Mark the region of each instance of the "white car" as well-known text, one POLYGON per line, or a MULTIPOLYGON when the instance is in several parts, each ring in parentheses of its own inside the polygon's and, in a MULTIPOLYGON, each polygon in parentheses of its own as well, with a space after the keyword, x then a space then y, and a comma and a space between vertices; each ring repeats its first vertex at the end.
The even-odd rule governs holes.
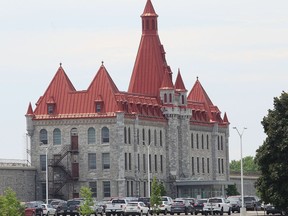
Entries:
POLYGON ((202 213, 206 215, 211 213, 212 214, 219 213, 217 214, 223 215, 223 213, 228 213, 226 214, 231 215, 231 208, 232 210, 230 203, 227 199, 220 197, 212 197, 214 198, 209 198, 207 201, 207 203, 204 203, 204 205, 202 213))
POLYGON ((43 214, 44 215, 48 216, 51 215, 55 216, 56 214, 56 210, 55 207, 54 209, 52 205, 48 204, 49 205, 45 204, 42 204, 43 214))
POLYGON ((124 214, 125 216, 132 215, 144 215, 148 216, 149 212, 149 207, 147 206, 142 202, 129 202, 124 209, 124 214))

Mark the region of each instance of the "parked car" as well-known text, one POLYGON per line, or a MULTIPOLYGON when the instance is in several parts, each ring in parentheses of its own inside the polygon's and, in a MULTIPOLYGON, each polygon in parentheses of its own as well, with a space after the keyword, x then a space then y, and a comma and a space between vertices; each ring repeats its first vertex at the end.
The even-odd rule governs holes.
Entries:
POLYGON ((94 202, 94 205, 90 207, 93 209, 94 213, 95 216, 100 215, 102 216, 104 213, 104 208, 102 204, 98 202, 94 202))
POLYGON ((267 215, 271 214, 275 215, 273 214, 277 214, 282 215, 282 211, 279 209, 278 209, 274 206, 270 204, 269 203, 266 207, 266 213, 267 215))
POLYGON ((31 201, 33 202, 26 202, 25 205, 25 216, 42 216, 43 214, 42 204, 36 201, 31 201))
POLYGON ((242 207, 242 203, 241 196, 230 196, 226 199, 230 201, 231 209, 233 214, 236 210, 236 212, 240 213, 240 208, 242 207))
POLYGON ((75 216, 79 216, 79 209, 81 205, 84 201, 83 199, 72 199, 70 200, 69 200, 65 203, 61 204, 60 208, 57 209, 57 216, 68 216, 66 215, 75 216))
POLYGON ((144 215, 148 216, 149 212, 149 207, 147 206, 142 202, 130 202, 125 206, 124 210, 124 214, 125 216, 132 215, 144 215))
POLYGON ((63 205, 67 203, 67 201, 61 200, 54 200, 51 202, 51 206, 56 209, 57 213, 58 211, 61 207, 63 205))
POLYGON ((188 200, 181 199, 177 198, 178 199, 175 199, 171 206, 170 214, 173 215, 175 213, 179 214, 181 213, 185 213, 186 216, 188 213, 193 214, 194 210, 194 208, 190 201, 188 200))
POLYGON ((146 206, 150 208, 150 198, 148 197, 139 197, 138 200, 138 202, 143 202, 146 206))
POLYGON ((222 213, 228 213, 226 214, 231 215, 231 206, 229 202, 229 201, 224 198, 220 197, 212 197, 214 198, 209 198, 207 201, 207 203, 204 203, 203 212, 206 215, 212 213, 210 214, 214 214, 216 213, 222 215, 224 214, 222 213))
POLYGON ((244 196, 244 205, 246 208, 246 210, 260 210, 261 208, 261 202, 258 197, 254 196, 244 196))
POLYGON ((194 214, 197 215, 198 213, 202 213, 204 204, 205 203, 207 202, 207 199, 197 199, 194 204, 194 214))
POLYGON ((120 215, 124 213, 124 210, 127 204, 128 204, 128 200, 124 198, 113 198, 109 203, 108 201, 105 212, 106 216, 110 216, 112 214, 116 214, 120 215))
POLYGON ((56 214, 56 210, 55 207, 54 209, 52 205, 48 204, 49 205, 45 204, 42 204, 43 214, 44 215, 48 216, 51 215, 55 216, 57 213, 56 214))

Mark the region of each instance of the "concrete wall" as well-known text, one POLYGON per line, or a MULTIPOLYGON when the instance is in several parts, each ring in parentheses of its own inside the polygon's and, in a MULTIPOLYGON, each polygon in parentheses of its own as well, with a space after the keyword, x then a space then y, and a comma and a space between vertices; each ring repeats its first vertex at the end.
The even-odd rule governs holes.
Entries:
MULTIPOLYGON (((244 196, 247 195, 251 195, 255 196, 257 195, 256 192, 255 184, 259 176, 256 174, 252 175, 243 175, 243 188, 244 196)), ((231 173, 230 176, 230 181, 236 184, 237 191, 240 193, 241 193, 241 177, 240 173, 231 173)))

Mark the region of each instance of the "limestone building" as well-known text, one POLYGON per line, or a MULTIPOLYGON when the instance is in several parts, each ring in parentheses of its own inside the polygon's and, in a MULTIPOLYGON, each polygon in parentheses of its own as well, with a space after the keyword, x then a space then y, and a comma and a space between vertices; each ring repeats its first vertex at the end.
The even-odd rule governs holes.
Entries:
POLYGON ((151 0, 147 0, 141 19, 142 29, 142 35, 133 71, 131 77, 128 91, 120 91, 112 80, 103 62, 87 90, 83 91, 76 90, 61 65, 44 93, 37 102, 34 109, 30 103, 26 114, 27 126, 27 132, 30 138, 31 150, 31 163, 37 169, 38 199, 45 198, 46 152, 48 147, 47 155, 49 179, 49 197, 61 197, 66 199, 79 196, 81 186, 90 186, 96 199, 119 196, 148 196, 148 184, 155 177, 164 184, 169 195, 173 197, 179 196, 206 197, 224 194, 224 188, 229 182, 229 124, 226 114, 222 117, 219 109, 212 102, 197 78, 190 92, 186 88, 179 70, 173 82, 173 74, 165 58, 165 51, 158 34, 158 16, 153 7, 151 0), (148 182, 148 170, 151 178, 148 182))

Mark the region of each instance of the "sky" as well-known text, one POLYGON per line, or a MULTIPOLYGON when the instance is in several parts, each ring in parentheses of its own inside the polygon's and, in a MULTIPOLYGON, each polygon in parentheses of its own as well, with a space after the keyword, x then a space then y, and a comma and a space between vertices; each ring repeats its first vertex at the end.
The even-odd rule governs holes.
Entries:
MULTIPOLYGON (((246 127, 242 137, 242 148, 243 156, 254 156, 266 137, 261 124, 263 117, 267 115, 268 109, 273 109, 273 99, 280 96, 283 91, 287 91, 288 49, 288 0, 273 1, 269 0, 197 0, 151 0, 158 15, 158 27, 160 39, 165 48, 167 61, 174 73, 173 80, 175 81, 178 69, 180 68, 184 83, 189 93, 198 77, 213 103, 222 111, 222 117, 226 111, 230 124, 230 135, 229 140, 230 160, 240 160, 240 137, 233 127, 237 127, 240 133, 246 127)), ((106 68, 120 91, 127 91, 141 36, 141 15, 147 0, 60 0, 41 1, 37 0, 0 0, 0 102, 2 114, 1 121, 0 159, 26 159, 26 112, 30 101, 34 110, 38 99, 45 91, 61 63, 63 68, 77 90, 86 90, 103 62, 106 68)))

